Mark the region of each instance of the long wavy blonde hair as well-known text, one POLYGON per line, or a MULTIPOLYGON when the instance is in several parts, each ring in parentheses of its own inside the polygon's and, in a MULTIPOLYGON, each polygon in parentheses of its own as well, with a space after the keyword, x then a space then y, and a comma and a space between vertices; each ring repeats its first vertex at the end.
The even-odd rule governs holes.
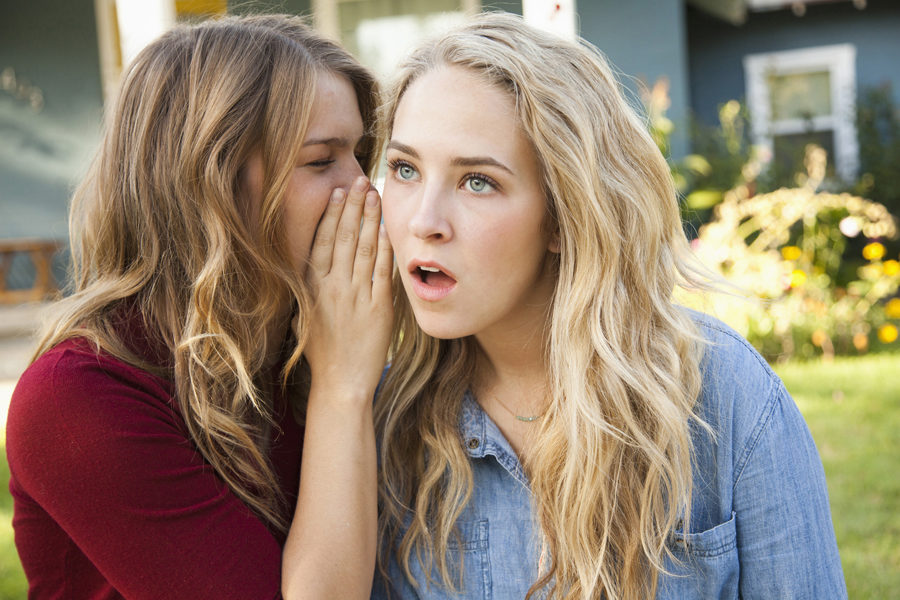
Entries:
MULTIPOLYGON (((703 345, 689 315, 671 302, 675 285, 705 285, 700 271, 692 265, 669 168, 635 111, 626 103, 613 72, 600 53, 586 42, 569 43, 533 29, 512 15, 486 14, 416 50, 404 64, 387 103, 384 121, 389 130, 404 93, 419 76, 442 66, 460 67, 513 96, 520 126, 537 153, 550 216, 560 240, 558 272, 545 342, 551 398, 525 465, 530 480, 535 514, 551 561, 529 593, 548 587, 552 598, 632 599, 653 597, 668 551, 666 541, 680 518, 689 528, 692 442, 689 429, 701 383, 699 365, 703 345)), ((472 491, 473 477, 457 426, 463 393, 472 385, 479 355, 475 338, 437 340, 420 331, 399 279, 395 279, 398 314, 391 364, 376 404, 376 423, 383 440, 381 448, 380 535, 411 581, 410 560, 422 560, 430 579, 433 560, 444 585, 454 587, 456 578, 448 566, 448 541, 472 491)))
MULTIPOLYGON (((361 145, 362 167, 369 174, 377 163, 379 146, 374 130, 378 94, 375 79, 344 50, 315 33, 300 18, 275 15, 228 18, 173 29, 142 51, 126 72, 115 106, 108 112, 102 143, 86 176, 74 194, 69 218, 74 280, 72 294, 60 301, 39 346, 38 355, 66 338, 85 337, 111 355, 175 381, 177 403, 194 444, 227 485, 274 530, 285 531, 289 514, 265 450, 273 423, 272 392, 260 378, 267 347, 281 348, 282 340, 267 340, 270 331, 285 332, 288 322, 272 324, 292 302, 299 315, 296 339, 282 374, 283 386, 298 379, 312 300, 302 279, 291 265, 281 203, 308 125, 318 73, 330 72, 347 78, 355 89, 363 121, 370 127, 361 145), (165 365, 154 364, 131 350, 123 320, 139 314, 146 336, 170 356, 165 365), (261 208, 252 211, 240 191, 241 170, 252 153, 261 153, 264 173, 261 208)), ((302 385, 291 384, 293 410, 302 412, 302 385)))

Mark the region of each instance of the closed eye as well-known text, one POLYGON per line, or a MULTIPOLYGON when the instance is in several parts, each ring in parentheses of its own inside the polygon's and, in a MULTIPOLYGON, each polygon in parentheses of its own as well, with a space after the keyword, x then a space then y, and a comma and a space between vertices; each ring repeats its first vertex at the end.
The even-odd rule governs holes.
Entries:
POLYGON ((333 159, 319 159, 321 160, 312 161, 305 164, 304 166, 316 168, 323 168, 328 166, 334 163, 336 161, 333 159))

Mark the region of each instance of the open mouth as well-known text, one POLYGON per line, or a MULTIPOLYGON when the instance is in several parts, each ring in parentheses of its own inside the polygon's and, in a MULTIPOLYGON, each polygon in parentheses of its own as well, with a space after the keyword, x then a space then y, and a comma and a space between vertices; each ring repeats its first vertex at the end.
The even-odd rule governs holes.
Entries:
POLYGON ((455 284, 456 280, 439 268, 430 266, 418 266, 412 272, 413 277, 417 279, 423 284, 431 287, 444 288, 449 287, 455 284))
POLYGON ((450 295, 456 287, 457 281, 453 275, 436 263, 414 261, 409 266, 409 270, 413 294, 425 302, 438 302, 450 295))

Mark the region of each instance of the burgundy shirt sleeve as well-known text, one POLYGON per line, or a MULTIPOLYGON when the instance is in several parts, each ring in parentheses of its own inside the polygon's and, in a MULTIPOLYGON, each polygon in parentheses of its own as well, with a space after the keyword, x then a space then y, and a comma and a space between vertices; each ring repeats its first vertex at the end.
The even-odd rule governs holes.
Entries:
POLYGON ((279 598, 281 543, 220 480, 188 439, 183 422, 171 403, 169 383, 110 357, 96 354, 82 342, 66 342, 42 356, 24 373, 12 397, 7 426, 7 450, 11 471, 16 543, 35 596, 159 598, 279 598))

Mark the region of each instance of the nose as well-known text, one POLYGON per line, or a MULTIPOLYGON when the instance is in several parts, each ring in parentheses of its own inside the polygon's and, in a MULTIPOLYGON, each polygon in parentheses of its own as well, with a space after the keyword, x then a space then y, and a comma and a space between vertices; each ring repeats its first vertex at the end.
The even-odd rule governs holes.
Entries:
POLYGON ((423 185, 418 198, 414 199, 416 203, 413 213, 408 223, 409 230, 416 237, 423 240, 440 241, 448 241, 452 235, 452 228, 448 219, 447 210, 447 196, 439 186, 433 186, 423 185))
POLYGON ((341 189, 345 192, 348 193, 354 182, 360 177, 366 175, 358 161, 353 156, 352 160, 348 160, 345 167, 341 170, 339 183, 336 187, 341 189))

